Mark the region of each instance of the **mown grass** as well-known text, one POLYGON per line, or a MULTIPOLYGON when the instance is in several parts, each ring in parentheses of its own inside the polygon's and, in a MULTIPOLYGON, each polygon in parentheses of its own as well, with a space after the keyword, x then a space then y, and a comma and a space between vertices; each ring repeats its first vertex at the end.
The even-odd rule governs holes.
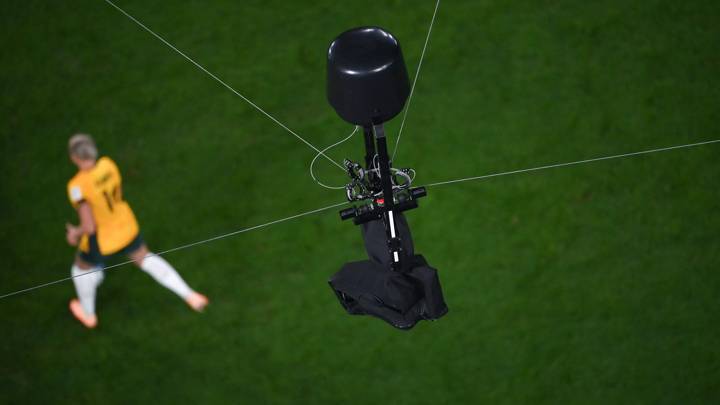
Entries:
MULTIPOLYGON (((344 263, 364 256, 358 230, 329 211, 171 254, 167 257, 193 286, 211 296, 208 313, 196 314, 138 270, 128 266, 110 270, 97 298, 101 327, 86 332, 70 316, 65 305, 74 292, 70 282, 0 300, 0 403, 94 402, 299 403, 716 403, 720 389, 720 319, 718 146, 708 146, 433 188, 419 210, 408 214, 417 248, 440 272, 450 313, 438 322, 421 324, 409 333, 398 332, 376 319, 345 316, 325 282, 344 263)), ((150 247, 157 251, 342 201, 343 195, 314 186, 306 171, 313 152, 102 1, 66 2, 10 1, 0 16, 2 55, 2 186, 0 190, 1 294, 67 276, 74 251, 64 243, 63 222, 76 220, 65 198, 65 182, 74 173, 64 151, 68 135, 89 131, 123 169, 126 197, 135 209, 150 247)), ((650 1, 635 5, 609 0, 588 4, 566 1, 443 1, 400 146, 397 164, 415 167, 423 183, 714 139, 720 134, 717 114, 720 95, 719 5, 701 1, 650 1)), ((388 1, 384 2, 194 1, 152 4, 132 0, 118 4, 314 144, 324 147, 352 129, 337 117, 324 99, 325 49, 335 35, 355 25, 380 25, 400 38, 411 73, 416 66, 435 2, 388 1)), ((333 158, 362 158, 359 137, 332 152, 333 158)), ((343 183, 343 173, 322 162, 318 172, 328 182, 343 183)), ((399 125, 397 120, 387 126, 392 141, 399 125)))

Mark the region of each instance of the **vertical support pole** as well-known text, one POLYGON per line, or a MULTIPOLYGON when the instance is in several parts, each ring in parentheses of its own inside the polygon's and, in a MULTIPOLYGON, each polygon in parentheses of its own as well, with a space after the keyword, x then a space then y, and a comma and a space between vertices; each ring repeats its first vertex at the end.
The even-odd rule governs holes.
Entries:
POLYGON ((370 126, 364 126, 363 128, 366 154, 365 159, 366 169, 370 169, 373 163, 373 160, 376 153, 375 144, 373 136, 373 128, 370 126))
POLYGON ((385 205, 388 209, 392 209, 394 207, 390 167, 385 134, 383 124, 378 125, 374 125, 373 128, 377 145, 377 151, 379 160, 381 180, 381 184, 385 201, 385 205))
POLYGON ((400 258, 401 242, 396 234, 394 212, 394 200, 392 188, 390 165, 385 134, 383 124, 373 125, 373 130, 379 159, 381 182, 384 200, 384 217, 388 239, 388 247, 393 259, 392 268, 399 271, 402 267, 400 258))

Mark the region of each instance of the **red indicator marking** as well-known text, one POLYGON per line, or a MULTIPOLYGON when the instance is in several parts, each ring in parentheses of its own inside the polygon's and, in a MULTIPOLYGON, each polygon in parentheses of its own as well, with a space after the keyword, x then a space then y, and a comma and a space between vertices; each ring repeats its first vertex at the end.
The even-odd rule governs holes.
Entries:
POLYGON ((380 198, 382 199, 377 199, 376 202, 381 205, 384 205, 384 199, 380 198))

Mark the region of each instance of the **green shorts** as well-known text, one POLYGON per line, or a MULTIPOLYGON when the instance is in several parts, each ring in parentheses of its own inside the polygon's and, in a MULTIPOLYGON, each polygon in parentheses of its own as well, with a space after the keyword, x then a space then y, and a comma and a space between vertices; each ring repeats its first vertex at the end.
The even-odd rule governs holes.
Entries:
POLYGON ((128 255, 136 251, 143 245, 144 241, 140 232, 138 232, 138 235, 127 245, 115 253, 108 255, 103 255, 100 251, 99 246, 97 242, 97 238, 95 234, 88 236, 89 248, 88 252, 78 251, 78 255, 83 261, 98 267, 104 267, 104 263, 120 255, 128 255))

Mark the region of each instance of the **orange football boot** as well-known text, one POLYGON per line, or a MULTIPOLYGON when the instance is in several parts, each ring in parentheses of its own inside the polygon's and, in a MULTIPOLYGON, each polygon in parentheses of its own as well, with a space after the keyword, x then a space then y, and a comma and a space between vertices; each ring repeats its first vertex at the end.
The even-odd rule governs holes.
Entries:
POLYGON ((83 324, 86 328, 92 329, 96 327, 98 323, 97 315, 86 315, 78 299, 74 297, 69 304, 69 308, 73 316, 83 324))
POLYGON ((207 297, 201 294, 196 292, 192 292, 185 300, 188 305, 194 310, 198 312, 202 312, 209 303, 209 301, 207 297))

